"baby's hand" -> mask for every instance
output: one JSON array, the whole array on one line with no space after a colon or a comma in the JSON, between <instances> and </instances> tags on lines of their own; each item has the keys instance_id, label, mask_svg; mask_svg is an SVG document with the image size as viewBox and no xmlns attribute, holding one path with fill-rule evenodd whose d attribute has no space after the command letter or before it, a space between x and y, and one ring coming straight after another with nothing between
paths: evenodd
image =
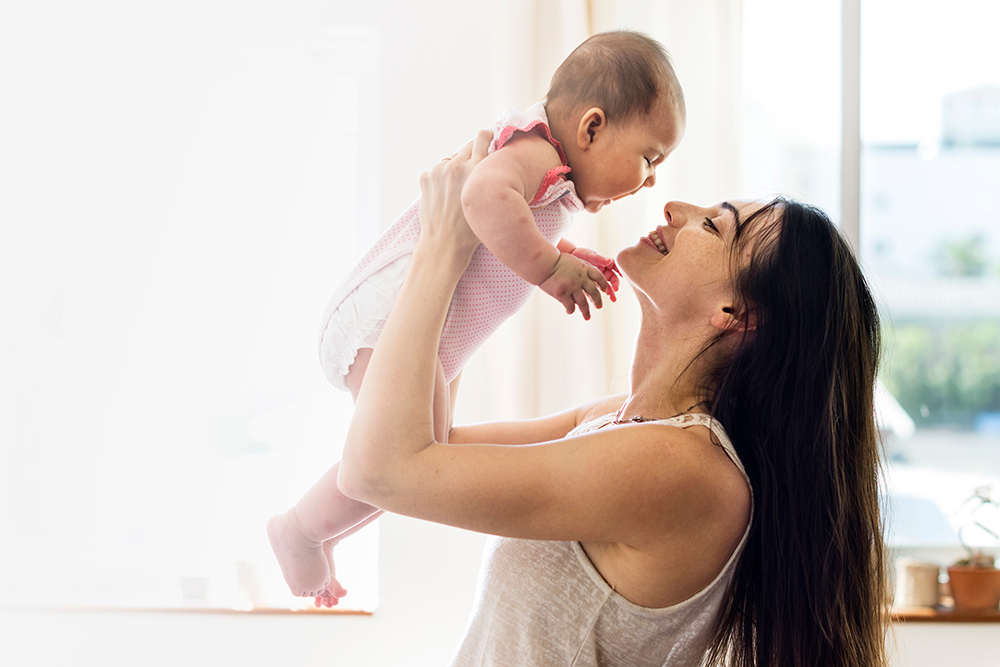
<instances>
[{"instance_id":1,"label":"baby's hand","mask_svg":"<svg viewBox=\"0 0 1000 667\"><path fill-rule=\"evenodd\" d=\"M619 287L619 280L620 272L616 265L614 260L603 256L590 249L580 247L576 247L571 254L575 257L591 264L601 270L608 283L608 287L605 291L612 302L616 301L616 292Z\"/></svg>"},{"instance_id":2,"label":"baby's hand","mask_svg":"<svg viewBox=\"0 0 1000 667\"><path fill-rule=\"evenodd\" d=\"M601 291L609 289L607 280L601 270L567 253L561 253L558 258L553 273L544 281L539 286L543 291L561 302L564 306L568 314L573 314L578 305L585 320L590 320L590 311L588 295L596 308L602 308Z\"/></svg>"}]
</instances>

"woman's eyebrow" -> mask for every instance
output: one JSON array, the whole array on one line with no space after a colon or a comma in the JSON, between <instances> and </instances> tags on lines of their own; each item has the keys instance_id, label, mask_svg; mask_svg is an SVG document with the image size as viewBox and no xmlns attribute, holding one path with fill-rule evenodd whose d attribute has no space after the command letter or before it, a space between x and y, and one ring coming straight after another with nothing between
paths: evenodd
<instances>
[{"instance_id":1,"label":"woman's eyebrow","mask_svg":"<svg viewBox=\"0 0 1000 667\"><path fill-rule=\"evenodd\" d=\"M721 208L729 211L733 214L735 221L735 226L738 228L740 225L740 218L738 210L731 204L729 202L723 201L720 205Z\"/></svg>"}]
</instances>

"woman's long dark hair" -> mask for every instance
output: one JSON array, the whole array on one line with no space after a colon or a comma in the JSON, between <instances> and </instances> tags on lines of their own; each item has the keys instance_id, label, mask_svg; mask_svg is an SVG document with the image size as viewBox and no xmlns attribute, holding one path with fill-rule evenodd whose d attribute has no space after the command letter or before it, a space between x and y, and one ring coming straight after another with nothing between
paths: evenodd
<instances>
[{"instance_id":1,"label":"woman's long dark hair","mask_svg":"<svg viewBox=\"0 0 1000 667\"><path fill-rule=\"evenodd\" d=\"M823 211L779 198L738 226L734 257L753 244L750 263L733 267L737 304L749 326L737 351L711 378L711 412L725 426L752 483L754 510L750 529L708 657L710 663L735 667L780 666L881 666L885 664L885 555L879 506L879 447L873 409L874 382L880 354L879 319L875 303L852 251ZM772 215L781 216L779 225L758 224Z\"/></svg>"}]
</instances>

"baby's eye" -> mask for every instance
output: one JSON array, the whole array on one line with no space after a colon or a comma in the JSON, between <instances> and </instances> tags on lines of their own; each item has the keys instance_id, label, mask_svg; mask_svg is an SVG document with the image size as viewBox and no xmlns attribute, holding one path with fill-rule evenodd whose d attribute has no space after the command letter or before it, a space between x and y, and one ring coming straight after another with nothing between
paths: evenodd
<instances>
[{"instance_id":1,"label":"baby's eye","mask_svg":"<svg viewBox=\"0 0 1000 667\"><path fill-rule=\"evenodd\" d=\"M718 231L717 227L715 225L712 221L711 219L707 218L705 220L705 224L714 231Z\"/></svg>"},{"instance_id":2,"label":"baby's eye","mask_svg":"<svg viewBox=\"0 0 1000 667\"><path fill-rule=\"evenodd\" d=\"M652 166L652 163L650 159L648 158L644 158L647 163L647 166Z\"/></svg>"}]
</instances>

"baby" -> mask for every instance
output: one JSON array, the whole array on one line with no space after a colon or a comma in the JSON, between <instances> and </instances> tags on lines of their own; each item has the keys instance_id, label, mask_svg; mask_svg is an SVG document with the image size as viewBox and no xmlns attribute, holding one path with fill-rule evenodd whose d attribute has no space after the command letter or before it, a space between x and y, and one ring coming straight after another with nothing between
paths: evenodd
<instances>
[{"instance_id":1,"label":"baby","mask_svg":"<svg viewBox=\"0 0 1000 667\"><path fill-rule=\"evenodd\" d=\"M581 210L596 212L606 204L655 184L655 169L673 151L684 133L685 111L682 91L664 48L657 42L637 32L615 31L595 35L576 48L555 72L546 98L523 113L508 109L494 125L490 154L473 170L461 194L467 221L481 242L453 295L441 337L433 416L438 441L446 441L457 378L468 358L499 325L524 305L535 286L560 301L570 315L579 307L585 319L590 319L588 297L600 308L598 289L613 299L619 282L614 261L561 238L573 212ZM335 293L326 310L320 345L321 364L330 382L357 397L372 352L407 271L420 229L415 202L374 244ZM377 510L342 496L336 486L337 465L293 508L268 522L268 535L291 592L329 606L345 593L333 575L332 544L370 521Z\"/></svg>"}]
</instances>

